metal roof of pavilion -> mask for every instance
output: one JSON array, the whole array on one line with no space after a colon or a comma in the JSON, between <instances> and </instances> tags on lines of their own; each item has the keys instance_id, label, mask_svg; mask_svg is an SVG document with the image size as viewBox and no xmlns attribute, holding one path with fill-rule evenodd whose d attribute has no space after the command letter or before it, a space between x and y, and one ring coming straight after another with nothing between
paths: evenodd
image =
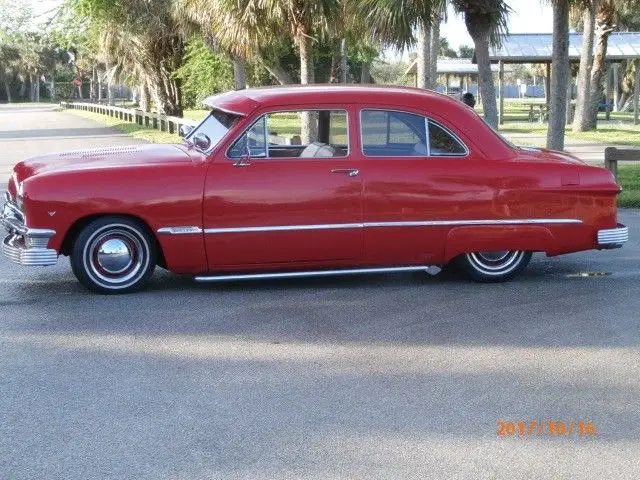
<instances>
[{"instance_id":1,"label":"metal roof of pavilion","mask_svg":"<svg viewBox=\"0 0 640 480\"><path fill-rule=\"evenodd\" d=\"M437 59L437 73L442 74L463 75L470 74L474 75L478 73L477 64L473 63L471 58L457 58L453 59ZM404 75L416 75L417 63L415 59L405 72ZM499 68L497 65L492 65L492 71L498 72Z\"/></svg>"},{"instance_id":2,"label":"metal roof of pavilion","mask_svg":"<svg viewBox=\"0 0 640 480\"><path fill-rule=\"evenodd\" d=\"M548 33L537 34L533 33L524 33L522 34L507 34L502 36L502 45L498 48L494 47L490 48L490 58L493 63L501 60L506 63L545 63L551 61L552 53L552 34ZM640 32L614 32L609 35L607 51L607 60L616 61L640 58ZM569 33L569 56L572 61L579 61L582 38L582 33Z\"/></svg>"}]
</instances>

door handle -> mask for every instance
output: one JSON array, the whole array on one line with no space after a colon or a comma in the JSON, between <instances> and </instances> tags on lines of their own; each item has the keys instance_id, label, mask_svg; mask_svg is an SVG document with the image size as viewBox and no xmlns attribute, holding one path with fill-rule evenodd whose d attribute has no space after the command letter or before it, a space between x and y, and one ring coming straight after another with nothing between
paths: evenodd
<instances>
[{"instance_id":1,"label":"door handle","mask_svg":"<svg viewBox=\"0 0 640 480\"><path fill-rule=\"evenodd\" d=\"M332 168L331 173L347 173L350 177L354 177L359 175L359 170L354 168L347 168L345 169L333 169Z\"/></svg>"}]
</instances>

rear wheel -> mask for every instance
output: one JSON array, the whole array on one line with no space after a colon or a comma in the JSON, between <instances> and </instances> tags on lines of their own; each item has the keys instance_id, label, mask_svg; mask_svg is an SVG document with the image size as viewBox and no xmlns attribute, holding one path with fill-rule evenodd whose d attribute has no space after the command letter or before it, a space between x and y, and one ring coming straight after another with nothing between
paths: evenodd
<instances>
[{"instance_id":1,"label":"rear wheel","mask_svg":"<svg viewBox=\"0 0 640 480\"><path fill-rule=\"evenodd\" d=\"M115 216L106 216L93 221L83 229L75 240L70 257L72 270L82 285L91 290L101 293L127 293L140 289L152 274L156 264L156 249L154 240L146 226L132 219Z\"/></svg>"},{"instance_id":2,"label":"rear wheel","mask_svg":"<svg viewBox=\"0 0 640 480\"><path fill-rule=\"evenodd\" d=\"M456 262L463 272L474 280L484 282L495 282L504 281L512 278L525 268L531 259L532 252L520 251L516 250L512 251L503 250L505 251L493 251L475 252L464 254L458 257Z\"/></svg>"}]
</instances>

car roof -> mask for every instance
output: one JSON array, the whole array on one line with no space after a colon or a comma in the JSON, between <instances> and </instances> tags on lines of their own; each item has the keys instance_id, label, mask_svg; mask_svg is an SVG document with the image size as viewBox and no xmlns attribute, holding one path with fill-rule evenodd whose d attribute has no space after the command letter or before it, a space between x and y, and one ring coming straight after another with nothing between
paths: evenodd
<instances>
[{"instance_id":1,"label":"car roof","mask_svg":"<svg viewBox=\"0 0 640 480\"><path fill-rule=\"evenodd\" d=\"M278 108L292 105L316 108L321 105L379 105L387 109L405 109L422 111L426 115L452 128L473 151L480 152L486 157L495 159L512 158L516 155L514 149L498 136L471 108L454 98L432 91L410 87L351 84L317 84L313 85L296 85L254 88L223 93L206 98L203 103L210 108L242 116L248 116L257 109L266 108Z\"/></svg>"},{"instance_id":2,"label":"car roof","mask_svg":"<svg viewBox=\"0 0 640 480\"><path fill-rule=\"evenodd\" d=\"M296 85L254 88L227 92L206 98L202 103L207 107L241 115L248 115L257 108L262 107L281 106L290 104L303 105L311 105L337 103L361 103L382 104L413 107L426 103L432 106L436 103L457 104L456 100L433 91L409 87L391 86L357 85L347 85L317 84L315 85Z\"/></svg>"}]
</instances>

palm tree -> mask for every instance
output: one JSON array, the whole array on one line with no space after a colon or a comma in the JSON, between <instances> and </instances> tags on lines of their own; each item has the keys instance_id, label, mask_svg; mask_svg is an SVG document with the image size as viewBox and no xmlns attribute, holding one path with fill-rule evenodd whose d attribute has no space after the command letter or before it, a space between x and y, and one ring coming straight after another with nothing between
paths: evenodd
<instances>
[{"instance_id":1,"label":"palm tree","mask_svg":"<svg viewBox=\"0 0 640 480\"><path fill-rule=\"evenodd\" d=\"M175 78L174 73L182 64L184 56L184 40L180 26L172 15L172 0L129 0L125 2L105 2L101 0L69 0L75 15L90 22L98 31L101 37L104 51L116 70L109 69L116 73L118 66L134 67L134 71L145 80L155 98L159 113L175 116L182 116L181 88L179 79Z\"/></svg>"},{"instance_id":2,"label":"palm tree","mask_svg":"<svg viewBox=\"0 0 640 480\"><path fill-rule=\"evenodd\" d=\"M591 70L593 59L593 46L595 22L595 15L599 0L591 0L585 7L582 17L583 21L583 34L578 75L576 105L572 128L574 132L579 132L587 129L588 121L588 110L587 105L590 98L590 90Z\"/></svg>"},{"instance_id":3,"label":"palm tree","mask_svg":"<svg viewBox=\"0 0 640 480\"><path fill-rule=\"evenodd\" d=\"M511 10L504 0L451 0L455 10L464 14L466 27L475 44L475 52L478 69L479 87L483 106L485 121L496 128L498 123L498 117L496 95L489 55L489 47L491 43L499 45L501 32L506 30L508 16Z\"/></svg>"},{"instance_id":4,"label":"palm tree","mask_svg":"<svg viewBox=\"0 0 640 480\"><path fill-rule=\"evenodd\" d=\"M209 11L210 27L222 45L233 53L246 58L260 50L258 46L271 44L282 38L283 33L294 41L300 55L300 83L314 83L313 54L312 50L313 42L318 38L330 33L338 23L342 14L342 0L181 0L190 10L202 12Z\"/></svg>"},{"instance_id":5,"label":"palm tree","mask_svg":"<svg viewBox=\"0 0 640 480\"><path fill-rule=\"evenodd\" d=\"M346 6L351 15L365 19L365 24L369 32L369 36L372 40L396 47L401 50L417 44L417 85L421 88L433 88L433 64L437 59L432 55L431 42L431 30L432 26L445 7L445 0L350 0Z\"/></svg>"}]
</instances>

